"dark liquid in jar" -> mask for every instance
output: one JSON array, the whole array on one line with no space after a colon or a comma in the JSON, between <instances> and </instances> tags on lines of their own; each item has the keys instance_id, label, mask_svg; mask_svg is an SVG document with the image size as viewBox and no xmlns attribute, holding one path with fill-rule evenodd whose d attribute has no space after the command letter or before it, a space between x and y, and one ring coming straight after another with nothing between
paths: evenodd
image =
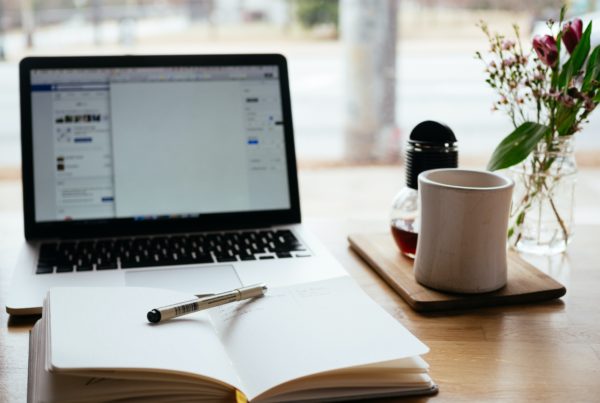
<instances>
[{"instance_id":1,"label":"dark liquid in jar","mask_svg":"<svg viewBox=\"0 0 600 403\"><path fill-rule=\"evenodd\" d=\"M405 255L409 257L414 259L416 252L416 248L418 236L418 232L413 232L406 229L407 226L405 220L397 220L392 222L391 229L392 234L395 241L401 252Z\"/></svg>"}]
</instances>

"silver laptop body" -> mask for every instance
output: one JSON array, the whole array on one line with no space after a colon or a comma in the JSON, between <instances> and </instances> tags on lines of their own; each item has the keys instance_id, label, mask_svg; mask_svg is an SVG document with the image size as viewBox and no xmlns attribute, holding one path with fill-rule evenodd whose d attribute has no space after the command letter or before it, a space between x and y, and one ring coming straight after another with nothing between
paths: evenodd
<instances>
[{"instance_id":1,"label":"silver laptop body","mask_svg":"<svg viewBox=\"0 0 600 403\"><path fill-rule=\"evenodd\" d=\"M40 313L44 295L52 286L136 286L170 288L197 294L211 293L260 282L275 286L347 275L341 266L301 224L289 89L286 61L282 55L42 57L24 59L20 66L23 178L25 238L14 272L6 312L16 315Z\"/></svg>"}]
</instances>

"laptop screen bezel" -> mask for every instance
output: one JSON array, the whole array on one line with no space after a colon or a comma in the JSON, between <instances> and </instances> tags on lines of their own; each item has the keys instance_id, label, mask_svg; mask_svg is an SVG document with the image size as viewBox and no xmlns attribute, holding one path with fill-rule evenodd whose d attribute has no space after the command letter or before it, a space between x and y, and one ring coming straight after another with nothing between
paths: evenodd
<instances>
[{"instance_id":1,"label":"laptop screen bezel","mask_svg":"<svg viewBox=\"0 0 600 403\"><path fill-rule=\"evenodd\" d=\"M241 54L237 55L188 55L112 56L46 57L27 57L20 64L21 130L23 199L25 239L30 240L108 237L147 234L185 233L215 230L244 229L299 223L301 219L298 186L287 63L285 57L279 54ZM258 65L276 65L279 69L279 80L283 117L286 163L290 205L289 209L223 213L202 214L197 217L150 220L134 220L134 218L120 218L41 222L36 222L35 205L31 85L31 71L35 69L83 69L135 67L186 67L209 66L256 66Z\"/></svg>"}]
</instances>

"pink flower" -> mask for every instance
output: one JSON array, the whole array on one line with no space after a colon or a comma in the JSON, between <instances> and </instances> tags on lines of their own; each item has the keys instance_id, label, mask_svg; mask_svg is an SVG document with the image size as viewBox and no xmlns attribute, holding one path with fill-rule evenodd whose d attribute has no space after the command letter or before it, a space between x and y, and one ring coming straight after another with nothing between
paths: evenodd
<instances>
[{"instance_id":1,"label":"pink flower","mask_svg":"<svg viewBox=\"0 0 600 403\"><path fill-rule=\"evenodd\" d=\"M590 112L594 110L596 106L596 105L592 98L588 96L584 95L584 106L586 111Z\"/></svg>"},{"instance_id":2,"label":"pink flower","mask_svg":"<svg viewBox=\"0 0 600 403\"><path fill-rule=\"evenodd\" d=\"M556 63L558 58L558 54L557 45L555 40L552 36L548 35L544 35L543 37L536 36L533 40L533 47L539 58L543 63L550 67L554 67Z\"/></svg>"},{"instance_id":3,"label":"pink flower","mask_svg":"<svg viewBox=\"0 0 600 403\"><path fill-rule=\"evenodd\" d=\"M566 108L572 108L574 105L575 107L575 101L574 97L572 97L566 94L562 94L559 99L563 104Z\"/></svg>"},{"instance_id":4,"label":"pink flower","mask_svg":"<svg viewBox=\"0 0 600 403\"><path fill-rule=\"evenodd\" d=\"M516 63L516 59L513 57L509 57L503 60L502 61L502 66L507 67L511 67Z\"/></svg>"},{"instance_id":5,"label":"pink flower","mask_svg":"<svg viewBox=\"0 0 600 403\"><path fill-rule=\"evenodd\" d=\"M583 25L581 19L577 18L571 22L568 22L564 24L562 32L562 40L564 44L567 48L568 52L572 54L575 48L579 42L581 38Z\"/></svg>"},{"instance_id":6,"label":"pink flower","mask_svg":"<svg viewBox=\"0 0 600 403\"><path fill-rule=\"evenodd\" d=\"M502 49L504 50L508 50L512 49L515 45L516 44L515 41L507 39L506 39L502 41Z\"/></svg>"},{"instance_id":7,"label":"pink flower","mask_svg":"<svg viewBox=\"0 0 600 403\"><path fill-rule=\"evenodd\" d=\"M551 89L547 94L548 97L557 101L560 100L561 96L561 93L558 91L554 89Z\"/></svg>"}]
</instances>

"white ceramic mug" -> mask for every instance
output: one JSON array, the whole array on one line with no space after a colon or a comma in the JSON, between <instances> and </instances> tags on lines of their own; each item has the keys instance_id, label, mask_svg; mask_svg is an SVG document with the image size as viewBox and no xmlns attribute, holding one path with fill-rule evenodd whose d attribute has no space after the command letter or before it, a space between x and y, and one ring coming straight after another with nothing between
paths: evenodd
<instances>
[{"instance_id":1,"label":"white ceramic mug","mask_svg":"<svg viewBox=\"0 0 600 403\"><path fill-rule=\"evenodd\" d=\"M417 281L425 286L444 291L463 293L482 293L496 290L504 286L507 280L507 231L513 186L513 181L503 176L491 172L456 169L436 169L421 173L418 178L420 203L420 224L414 269L414 274Z\"/></svg>"}]
</instances>

